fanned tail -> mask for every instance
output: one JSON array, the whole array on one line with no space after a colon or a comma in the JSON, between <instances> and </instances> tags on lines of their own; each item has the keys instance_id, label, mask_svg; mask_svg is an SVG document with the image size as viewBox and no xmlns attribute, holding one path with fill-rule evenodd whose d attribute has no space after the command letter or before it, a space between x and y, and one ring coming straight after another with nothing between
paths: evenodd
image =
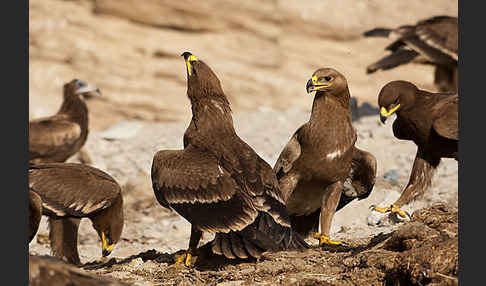
<instances>
[{"instance_id":1,"label":"fanned tail","mask_svg":"<svg viewBox=\"0 0 486 286\"><path fill-rule=\"evenodd\" d=\"M268 214L261 211L255 221L244 229L237 232L232 231L228 233L217 233L212 243L212 251L217 254L222 255L230 259L239 258L245 259L249 257L260 258L264 252L269 251L294 250L302 250L310 247L299 234L290 228L279 224Z\"/></svg>"}]
</instances>

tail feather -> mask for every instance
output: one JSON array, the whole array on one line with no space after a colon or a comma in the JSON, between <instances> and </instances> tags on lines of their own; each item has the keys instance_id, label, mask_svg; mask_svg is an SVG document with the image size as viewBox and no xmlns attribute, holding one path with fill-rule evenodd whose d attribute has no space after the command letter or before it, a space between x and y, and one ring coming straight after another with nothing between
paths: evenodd
<instances>
[{"instance_id":1,"label":"tail feather","mask_svg":"<svg viewBox=\"0 0 486 286\"><path fill-rule=\"evenodd\" d=\"M403 64L405 64L413 60L418 54L418 53L412 50L401 49L381 59L375 63L367 67L367 74L372 73L380 69L387 70Z\"/></svg>"},{"instance_id":2,"label":"tail feather","mask_svg":"<svg viewBox=\"0 0 486 286\"><path fill-rule=\"evenodd\" d=\"M247 252L245 250L243 240L239 236L234 233L231 233L231 241L232 249L235 255L240 258L243 259L247 258L248 256Z\"/></svg>"},{"instance_id":3,"label":"tail feather","mask_svg":"<svg viewBox=\"0 0 486 286\"><path fill-rule=\"evenodd\" d=\"M388 37L392 30L387 28L375 28L373 29L365 32L362 34L366 37Z\"/></svg>"},{"instance_id":4,"label":"tail feather","mask_svg":"<svg viewBox=\"0 0 486 286\"><path fill-rule=\"evenodd\" d=\"M223 254L221 248L220 234L218 233L217 233L212 243L212 247L211 248L213 253L218 255L222 255Z\"/></svg>"},{"instance_id":5,"label":"tail feather","mask_svg":"<svg viewBox=\"0 0 486 286\"><path fill-rule=\"evenodd\" d=\"M221 249L225 257L232 259L234 259L236 258L234 254L233 255L232 247L230 241L230 236L222 236L221 239Z\"/></svg>"},{"instance_id":6,"label":"tail feather","mask_svg":"<svg viewBox=\"0 0 486 286\"><path fill-rule=\"evenodd\" d=\"M279 224L267 213L261 212L253 223L242 230L237 232L221 233L217 233L212 245L212 249L213 253L223 255L228 258L233 259L237 257L246 259L249 255L258 259L265 251L298 250L307 249L309 246L300 235L290 228Z\"/></svg>"},{"instance_id":7,"label":"tail feather","mask_svg":"<svg viewBox=\"0 0 486 286\"><path fill-rule=\"evenodd\" d=\"M252 257L256 258L260 258L264 251L265 250L263 250L259 248L248 240L249 239L244 238L242 239L244 243L245 249Z\"/></svg>"}]
</instances>

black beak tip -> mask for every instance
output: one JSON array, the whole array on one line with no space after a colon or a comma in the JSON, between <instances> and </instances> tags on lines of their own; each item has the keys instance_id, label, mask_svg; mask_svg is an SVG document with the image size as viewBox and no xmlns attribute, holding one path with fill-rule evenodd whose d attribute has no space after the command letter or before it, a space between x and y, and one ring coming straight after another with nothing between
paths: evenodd
<instances>
[{"instance_id":1,"label":"black beak tip","mask_svg":"<svg viewBox=\"0 0 486 286\"><path fill-rule=\"evenodd\" d=\"M382 115L380 115L380 120L382 124L386 124L385 123L387 119L387 117Z\"/></svg>"},{"instance_id":2,"label":"black beak tip","mask_svg":"<svg viewBox=\"0 0 486 286\"><path fill-rule=\"evenodd\" d=\"M105 250L102 251L102 256L105 257L111 254L111 251L109 251L105 249Z\"/></svg>"},{"instance_id":3,"label":"black beak tip","mask_svg":"<svg viewBox=\"0 0 486 286\"><path fill-rule=\"evenodd\" d=\"M306 85L306 89L307 93L311 93L314 89L314 84L313 86L312 80L309 80Z\"/></svg>"},{"instance_id":4,"label":"black beak tip","mask_svg":"<svg viewBox=\"0 0 486 286\"><path fill-rule=\"evenodd\" d=\"M192 53L185 51L187 52L183 52L181 55L186 61L192 54Z\"/></svg>"}]
</instances>

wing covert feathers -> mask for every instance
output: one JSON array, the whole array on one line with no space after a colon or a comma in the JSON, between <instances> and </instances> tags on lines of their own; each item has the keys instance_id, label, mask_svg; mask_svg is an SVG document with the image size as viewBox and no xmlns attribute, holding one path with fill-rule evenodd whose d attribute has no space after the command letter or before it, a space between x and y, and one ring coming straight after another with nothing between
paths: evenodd
<instances>
[{"instance_id":1,"label":"wing covert feathers","mask_svg":"<svg viewBox=\"0 0 486 286\"><path fill-rule=\"evenodd\" d=\"M121 188L115 180L105 172L89 166L81 164L61 163L49 163L51 164L33 165L29 165L29 188L40 196L42 200L42 205L44 212L51 213L58 216L71 216L82 217L109 207L121 194Z\"/></svg>"},{"instance_id":2,"label":"wing covert feathers","mask_svg":"<svg viewBox=\"0 0 486 286\"><path fill-rule=\"evenodd\" d=\"M443 100L434 107L435 108L440 110L438 116L435 120L433 124L433 128L439 135L449 139L455 140L459 140L458 112L458 102L459 100L457 95L446 98Z\"/></svg>"}]
</instances>

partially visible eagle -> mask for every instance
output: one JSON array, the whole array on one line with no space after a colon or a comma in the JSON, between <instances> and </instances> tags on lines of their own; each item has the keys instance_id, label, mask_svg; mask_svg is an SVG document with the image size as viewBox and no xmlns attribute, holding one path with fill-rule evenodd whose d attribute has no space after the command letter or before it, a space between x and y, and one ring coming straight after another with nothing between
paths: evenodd
<instances>
[{"instance_id":1,"label":"partially visible eagle","mask_svg":"<svg viewBox=\"0 0 486 286\"><path fill-rule=\"evenodd\" d=\"M40 222L42 215L42 201L39 195L32 191L29 191L29 243L33 239L37 232Z\"/></svg>"},{"instance_id":2,"label":"partially visible eagle","mask_svg":"<svg viewBox=\"0 0 486 286\"><path fill-rule=\"evenodd\" d=\"M399 208L422 195L431 184L434 172L439 165L441 158L451 158L458 159L459 128L458 123L458 105L459 101L458 94L442 93L433 93L418 89L414 84L406 81L393 81L386 84L379 93L378 104L380 108L380 118L383 124L394 112L397 116L393 124L393 132L395 137L402 140L409 140L414 142L418 148L408 184L397 201L389 207L384 208L374 207L375 211L397 213L404 218L407 214Z\"/></svg>"},{"instance_id":3,"label":"partially visible eagle","mask_svg":"<svg viewBox=\"0 0 486 286\"><path fill-rule=\"evenodd\" d=\"M376 28L364 33L365 37L387 37L394 40L390 45L385 48L390 53L378 61L372 64L367 67L367 73L372 73L380 69L385 70L393 68L397 66L411 62L426 64L430 64L435 66L435 76L434 83L441 92L457 92L458 84L458 18L449 16L437 16L420 21L415 25L407 25L401 26L395 29L381 28Z\"/></svg>"},{"instance_id":4,"label":"partially visible eagle","mask_svg":"<svg viewBox=\"0 0 486 286\"><path fill-rule=\"evenodd\" d=\"M80 150L86 141L88 133L88 110L83 98L93 96L98 96L101 94L98 88L81 80L75 79L65 84L63 88L63 102L58 112L52 116L36 119L29 122L29 163L33 164L59 162L63 162Z\"/></svg>"},{"instance_id":5,"label":"partially visible eagle","mask_svg":"<svg viewBox=\"0 0 486 286\"><path fill-rule=\"evenodd\" d=\"M275 172L290 215L293 229L297 230L299 234L306 236L313 232L320 245L333 245L341 243L330 239L330 233L331 223L335 212L356 198L362 199L368 197L374 186L376 173L376 159L371 153L358 149L355 145L357 135L351 121L351 115L349 103L350 95L345 77L337 71L331 68L321 68L314 72L306 87L308 93L316 91L309 121L301 126L294 134L282 151L274 167ZM320 218L321 233L318 232Z\"/></svg>"},{"instance_id":6,"label":"partially visible eagle","mask_svg":"<svg viewBox=\"0 0 486 286\"><path fill-rule=\"evenodd\" d=\"M90 219L102 242L102 256L109 255L120 238L123 228L124 219L123 214L123 200L119 184L108 174L96 168L87 165L71 163L48 163L29 166L29 189L40 197L42 204L42 214L49 217L50 236L51 250L55 256L74 264L81 264L77 248L77 237L80 220L85 217Z\"/></svg>"},{"instance_id":7,"label":"partially visible eagle","mask_svg":"<svg viewBox=\"0 0 486 286\"><path fill-rule=\"evenodd\" d=\"M78 268L54 257L48 256L41 256L29 255L29 261L28 265L29 269L29 286L43 286L47 285L52 286L127 286L132 285L103 277L103 278Z\"/></svg>"},{"instance_id":8,"label":"partially visible eagle","mask_svg":"<svg viewBox=\"0 0 486 286\"><path fill-rule=\"evenodd\" d=\"M192 119L183 137L184 150L161 150L154 155L152 167L152 180L155 196L161 205L175 211L192 224L189 247L185 254L176 261L189 266L203 232L217 233L212 243L212 252L230 258L260 257L263 252L290 249L303 249L309 247L300 236L292 231L287 211L280 193L277 180L270 166L247 144L235 132L229 103L224 93L218 78L208 65L187 51L183 55L187 68L187 94L192 106Z\"/></svg>"}]
</instances>

